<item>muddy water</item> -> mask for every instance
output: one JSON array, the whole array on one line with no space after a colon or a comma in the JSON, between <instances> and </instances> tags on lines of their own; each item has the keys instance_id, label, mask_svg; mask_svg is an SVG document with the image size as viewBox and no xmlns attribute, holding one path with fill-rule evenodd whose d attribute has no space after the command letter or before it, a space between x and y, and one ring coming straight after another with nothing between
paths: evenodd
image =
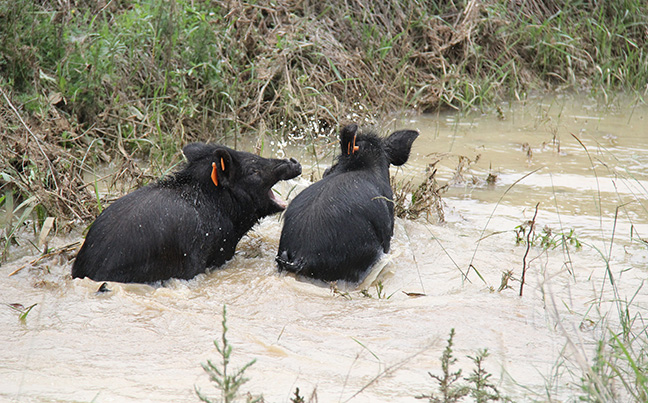
<instances>
[{"instance_id":1,"label":"muddy water","mask_svg":"<svg viewBox=\"0 0 648 403\"><path fill-rule=\"evenodd\" d=\"M436 161L438 183L454 183L444 195L446 223L430 224L425 219L396 221L392 251L380 276L381 299L375 286L368 286L368 298L355 289L332 292L329 287L278 274L273 263L281 227L279 217L266 218L240 243L236 257L221 269L188 281L173 281L165 287L109 283L110 293L97 294L98 283L69 277L70 264L63 258L29 264L37 256L24 256L0 266L0 400L26 402L149 402L197 402L194 386L213 396L217 395L200 365L208 359L219 361L212 341L220 337L223 304L228 304L228 337L233 346L232 364L236 369L253 359L258 360L245 373L250 380L241 388L272 402L288 402L297 386L306 398L315 392L319 401L387 402L414 401L414 396L438 391L428 372L441 375L440 358L451 328L455 328L454 353L466 376L475 368L468 357L487 347L490 354L484 365L502 392L517 401L560 399L568 401L578 395L581 366L591 366L595 342L618 323L616 299L633 300L631 314L648 309L648 292L640 288L648 275L648 249L639 237L648 238L648 109L627 103L605 109L583 100L552 98L502 106L502 116L442 114L420 117L394 125L421 130L410 163L393 173L400 179L422 180L427 164ZM537 228L551 228L553 234L574 231L583 248L569 244L551 249L531 248L526 259L527 271L523 298L519 298L520 281L510 280L511 287L498 292L503 271L512 271L514 279L520 279L526 247L516 246L514 228L532 218L538 203ZM280 193L292 195L309 184L309 169L315 177L326 167L336 146L317 141L318 159L302 147L275 145L274 154L289 153L307 163L303 176L279 186ZM23 322L8 304L36 305ZM462 180L456 180L459 155L474 161L461 171ZM64 245L81 237L53 238L50 246ZM485 181L489 173L497 177L493 185ZM16 275L8 274L25 265Z\"/></svg>"}]
</instances>

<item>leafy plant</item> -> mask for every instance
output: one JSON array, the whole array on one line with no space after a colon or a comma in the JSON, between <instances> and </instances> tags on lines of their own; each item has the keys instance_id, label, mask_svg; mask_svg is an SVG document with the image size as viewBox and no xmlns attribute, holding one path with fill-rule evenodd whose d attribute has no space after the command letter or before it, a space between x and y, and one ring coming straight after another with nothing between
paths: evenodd
<instances>
[{"instance_id":1,"label":"leafy plant","mask_svg":"<svg viewBox=\"0 0 648 403\"><path fill-rule=\"evenodd\" d=\"M257 361L255 359L249 362L240 369L231 374L230 362L233 349L226 336L227 332L226 307L224 304L223 309L222 331L221 344L219 344L218 340L214 340L214 344L221 358L221 363L215 363L210 360L202 364L203 369L209 374L210 379L221 392L221 402L226 403L230 403L235 401L239 393L240 387L248 381L244 376L245 371ZM213 400L195 388L197 394L201 401L209 403L217 402ZM248 395L245 400L249 403L260 402L262 397L254 398Z\"/></svg>"},{"instance_id":2,"label":"leafy plant","mask_svg":"<svg viewBox=\"0 0 648 403\"><path fill-rule=\"evenodd\" d=\"M531 227L531 221L527 221L519 225L514 229L516 245L527 245L527 238L529 238L531 246L537 246L545 250L554 249L563 246L572 246L577 249L582 249L582 244L578 238L575 229L571 229L565 232L556 232L551 228L547 226L543 227L540 233L535 232L535 229ZM528 231L532 231L530 238L529 236Z\"/></svg>"},{"instance_id":3,"label":"leafy plant","mask_svg":"<svg viewBox=\"0 0 648 403\"><path fill-rule=\"evenodd\" d=\"M428 372L429 376L436 380L439 385L439 395L434 394L417 396L420 399L427 398L430 402L437 403L451 403L459 401L471 392L468 386L456 384L461 378L462 372L461 368L451 373L450 367L456 363L457 359L453 357L453 353L452 348L455 331L452 327L449 337L447 341L447 345L442 355L441 362L442 370L443 374L439 376Z\"/></svg>"},{"instance_id":4,"label":"leafy plant","mask_svg":"<svg viewBox=\"0 0 648 403\"><path fill-rule=\"evenodd\" d=\"M233 140L236 148L239 135L275 135L300 139L307 133L327 136L344 115L369 124L377 124L378 116L406 110L429 112L446 105L461 110L490 107L500 97L523 98L527 90L550 85L590 89L596 95L618 89L643 94L648 77L646 41L648 10L644 0L629 0L560 2L531 0L513 8L504 0L486 2L462 1L424 2L412 0L382 3L365 0L349 3L331 0L308 4L234 1L226 5L206 0L127 2L75 2L14 0L0 3L0 87L28 124L44 134L43 152L24 146L25 130L15 119L6 120L7 107L0 103L4 131L0 135L6 150L0 150L3 172L15 171L26 182L20 189L26 198L39 193L39 203L58 218L88 219L97 210L78 174L88 170L87 164L134 157L169 162L185 142ZM434 213L443 221L442 189L429 177L424 185L405 191L400 214L411 216ZM17 158L10 150L19 150L26 158ZM43 164L41 154L46 154L52 163Z\"/></svg>"},{"instance_id":5,"label":"leafy plant","mask_svg":"<svg viewBox=\"0 0 648 403\"><path fill-rule=\"evenodd\" d=\"M487 349L480 350L475 357L469 357L474 363L476 367L471 374L471 375L465 378L472 386L470 388L470 395L474 398L477 403L482 403L490 401L495 401L506 400L501 395L496 387L490 381L492 374L488 373L483 367L483 361L489 355Z\"/></svg>"},{"instance_id":6,"label":"leafy plant","mask_svg":"<svg viewBox=\"0 0 648 403\"><path fill-rule=\"evenodd\" d=\"M511 400L501 395L495 386L490 380L492 374L488 373L483 367L483 363L488 354L487 349L480 350L474 357L468 357L472 360L476 367L468 377L462 378L462 370L451 371L450 367L456 363L457 359L453 357L453 353L452 349L455 332L455 328L452 328L444 351L441 359L442 375L436 375L428 373L438 384L439 394L432 393L428 395L424 395L416 396L417 399L428 399L429 402L436 403L453 403L461 401L463 398L469 395L474 398L477 403L484 403L490 401L508 401ZM467 384L458 383L461 379L468 382Z\"/></svg>"}]
</instances>

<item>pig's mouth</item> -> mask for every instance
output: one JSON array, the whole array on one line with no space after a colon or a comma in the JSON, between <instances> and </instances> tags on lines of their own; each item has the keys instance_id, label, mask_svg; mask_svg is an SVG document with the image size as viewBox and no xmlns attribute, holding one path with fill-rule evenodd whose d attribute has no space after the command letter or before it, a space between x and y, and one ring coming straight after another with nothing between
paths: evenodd
<instances>
[{"instance_id":1,"label":"pig's mouth","mask_svg":"<svg viewBox=\"0 0 648 403\"><path fill-rule=\"evenodd\" d=\"M287 206L287 202L276 195L274 191L271 188L268 192L268 196L272 203L274 203L281 211L285 210Z\"/></svg>"},{"instance_id":2,"label":"pig's mouth","mask_svg":"<svg viewBox=\"0 0 648 403\"><path fill-rule=\"evenodd\" d=\"M284 160L283 163L274 168L273 174L278 181L291 179L301 174L301 166L295 158L290 158L290 160ZM281 198L270 188L267 194L270 201L278 211L282 211L286 209L287 205L287 202Z\"/></svg>"}]
</instances>

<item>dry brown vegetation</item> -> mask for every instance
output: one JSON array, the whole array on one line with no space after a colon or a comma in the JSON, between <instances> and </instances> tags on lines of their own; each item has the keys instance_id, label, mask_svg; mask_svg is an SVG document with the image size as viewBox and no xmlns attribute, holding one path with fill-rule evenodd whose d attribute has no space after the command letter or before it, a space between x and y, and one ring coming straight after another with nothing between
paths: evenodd
<instances>
[{"instance_id":1,"label":"dry brown vegetation","mask_svg":"<svg viewBox=\"0 0 648 403\"><path fill-rule=\"evenodd\" d=\"M600 94L612 89L645 90L648 26L646 3L638 1L458 1L418 2L332 1L311 2L291 1L132 1L19 0L0 3L0 87L4 92L0 105L0 154L4 168L0 184L5 192L17 192L22 199L34 195L45 214L85 220L95 215L101 205L83 173L111 160L115 165L115 178L137 185L151 179L134 163L136 157L167 166L178 157L180 146L194 140L225 141L236 146L239 136L261 135L288 136L299 132L307 143L313 133L329 134L345 120L378 123L386 116L406 111L425 112L442 107L482 109L498 98L522 96L531 88L589 89Z\"/></svg>"}]
</instances>

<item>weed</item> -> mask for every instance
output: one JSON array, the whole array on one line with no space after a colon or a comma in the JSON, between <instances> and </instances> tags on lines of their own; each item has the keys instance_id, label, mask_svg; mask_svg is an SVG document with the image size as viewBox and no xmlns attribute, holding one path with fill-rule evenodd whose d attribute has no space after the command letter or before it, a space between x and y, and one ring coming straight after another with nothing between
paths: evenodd
<instances>
[{"instance_id":1,"label":"weed","mask_svg":"<svg viewBox=\"0 0 648 403\"><path fill-rule=\"evenodd\" d=\"M27 316L31 311L37 304L35 303L28 307L25 307L21 304L15 303L13 304L7 304L9 307L13 309L19 313L19 321L24 324L26 323Z\"/></svg>"},{"instance_id":2,"label":"weed","mask_svg":"<svg viewBox=\"0 0 648 403\"><path fill-rule=\"evenodd\" d=\"M485 238L484 235L492 218L494 215L497 208L504 198L509 191L519 183L526 178L539 171L541 169L539 168L535 170L527 173L512 183L502 194L498 200L484 227L481 232L479 240L476 245L472 256L470 261L468 265L468 269L463 277L468 280L468 275L470 272L470 270L475 270L476 273L485 284L486 282L479 272L474 266L473 263L479 249L480 243L481 245L481 240Z\"/></svg>"},{"instance_id":3,"label":"weed","mask_svg":"<svg viewBox=\"0 0 648 403\"><path fill-rule=\"evenodd\" d=\"M451 372L450 367L456 363L457 359L453 357L453 352L452 348L455 331L452 327L441 361L443 375L436 375L428 373L439 385L439 394L421 395L415 397L418 399L428 399L429 402L438 403L453 403L461 401L463 398L469 395L474 398L476 402L481 403L491 401L509 401L511 400L501 395L495 386L490 380L492 374L488 373L483 367L483 363L488 354L487 349L481 350L473 357L468 356L472 360L476 367L468 377L462 379L462 369ZM461 379L468 382L467 384L459 384Z\"/></svg>"},{"instance_id":4,"label":"weed","mask_svg":"<svg viewBox=\"0 0 648 403\"><path fill-rule=\"evenodd\" d=\"M394 212L397 217L404 218L415 219L425 214L428 221L433 218L431 214L436 215L436 222L443 223L445 219L441 195L448 189L449 185L440 186L435 177L437 171L435 167L437 162L429 164L426 170L426 180L417 187L413 186L412 181L396 184L394 195Z\"/></svg>"},{"instance_id":5,"label":"weed","mask_svg":"<svg viewBox=\"0 0 648 403\"><path fill-rule=\"evenodd\" d=\"M205 371L209 375L210 379L221 392L222 402L227 403L234 402L238 396L240 387L248 381L244 376L245 371L257 361L252 360L237 371L232 374L228 373L232 352L232 347L229 343L226 336L227 331L226 306L223 306L222 334L221 341L222 345L215 339L214 344L222 359L221 364L215 364L210 360L201 365ZM204 395L195 387L195 390L200 400L209 403L215 402L205 395ZM248 403L262 401L262 397L253 398L248 395L246 399Z\"/></svg>"},{"instance_id":6,"label":"weed","mask_svg":"<svg viewBox=\"0 0 648 403\"><path fill-rule=\"evenodd\" d=\"M294 392L294 396L290 398L291 403L305 403L305 401L304 397L300 395L300 392L299 387L296 387L295 391Z\"/></svg>"},{"instance_id":7,"label":"weed","mask_svg":"<svg viewBox=\"0 0 648 403\"><path fill-rule=\"evenodd\" d=\"M384 3L363 0L349 4L331 0L316 3L233 1L227 4L198 0L99 3L19 0L0 3L0 85L8 101L41 138L25 145L25 130L15 119L6 119L4 105L0 105L1 140L9 145L2 153L2 165L26 198L36 195L50 216L87 220L98 211L78 174L88 169L87 162L98 163L117 158L137 157L168 162L186 142L195 140L238 141L239 136L276 132L286 137L304 131L322 132L345 118L376 124L380 115L407 110L427 112L446 106L462 110L488 107L501 96L520 98L530 89L554 85L589 89L596 94L618 89L643 92L648 79L646 41L648 14L645 2L638 0L547 2L530 0L515 8L505 1L421 2L412 0ZM413 187L408 204L442 210L430 182L418 194ZM403 214L422 214L415 208ZM43 153L33 148L41 141Z\"/></svg>"},{"instance_id":8,"label":"weed","mask_svg":"<svg viewBox=\"0 0 648 403\"><path fill-rule=\"evenodd\" d=\"M84 183L81 174L84 164L83 159L76 158L75 154L64 149L54 142L47 141L34 134L40 130L33 130L23 117L21 112L11 101L10 96L3 90L0 76L0 93L6 102L0 104L0 124L8 130L0 130L0 138L5 146L0 148L0 160L3 166L0 178L0 187L5 188L5 193L12 192L16 199L31 200L31 205L36 212L39 219L49 216L83 219L92 216L93 208L88 202L89 196L83 187Z\"/></svg>"},{"instance_id":9,"label":"weed","mask_svg":"<svg viewBox=\"0 0 648 403\"><path fill-rule=\"evenodd\" d=\"M390 299L393 294L394 293L387 295L384 289L384 284L379 280L374 284L374 288L376 292L376 298L379 299ZM361 290L360 291L361 295L368 298L374 298L371 294L367 289L363 289Z\"/></svg>"},{"instance_id":10,"label":"weed","mask_svg":"<svg viewBox=\"0 0 648 403\"><path fill-rule=\"evenodd\" d=\"M387 296L384 291L384 286L382 282L383 281L379 281L375 284L376 296L379 299L387 299L391 296Z\"/></svg>"},{"instance_id":11,"label":"weed","mask_svg":"<svg viewBox=\"0 0 648 403\"><path fill-rule=\"evenodd\" d=\"M496 291L500 292L506 289L510 289L513 287L509 285L509 280L510 282L513 278L513 271L509 270L502 272L501 281L500 285Z\"/></svg>"},{"instance_id":12,"label":"weed","mask_svg":"<svg viewBox=\"0 0 648 403\"><path fill-rule=\"evenodd\" d=\"M13 244L17 243L16 236L18 232L26 223L35 207L35 197L31 197L14 207L14 193L8 190L0 200L0 206L4 207L5 211L4 225L0 230L2 237L2 246L1 261L7 260L9 247Z\"/></svg>"},{"instance_id":13,"label":"weed","mask_svg":"<svg viewBox=\"0 0 648 403\"><path fill-rule=\"evenodd\" d=\"M537 246L545 250L554 249L565 246L571 246L578 250L583 246L577 235L576 231L572 228L565 232L557 232L548 226L544 226L539 234L535 232L535 228L531 228L531 221L527 221L517 226L514 230L516 246L525 245L529 242L531 246Z\"/></svg>"},{"instance_id":14,"label":"weed","mask_svg":"<svg viewBox=\"0 0 648 403\"><path fill-rule=\"evenodd\" d=\"M538 246L544 250L555 249L560 246L564 248L571 246L575 247L577 250L582 248L582 244L577 237L574 228L565 233L555 233L550 227L545 226L540 234L536 232L537 223L536 219L538 212L539 203L537 203L535 209L533 218L519 225L514 229L516 245L525 245L526 249L523 258L523 264L520 289L520 296L522 296L525 280L527 265L527 257L532 246ZM504 276L502 280L504 285ZM500 286L500 291L503 289Z\"/></svg>"},{"instance_id":15,"label":"weed","mask_svg":"<svg viewBox=\"0 0 648 403\"><path fill-rule=\"evenodd\" d=\"M445 185L440 185L436 179L437 170L436 165L450 155L448 154L437 154L433 162L429 163L426 168L426 177L424 182L417 186L414 186L412 180L405 182L400 182L395 184L394 199L394 209L396 216L403 218L416 219L425 214L427 222L436 222L441 223L445 222L444 204L441 196L452 186L466 183L465 175L469 170L472 165L479 161L481 155L477 155L474 159L461 155L457 156L457 164L452 178ZM490 174L485 183L494 184L496 178ZM474 184L479 182L478 178L472 177L472 183Z\"/></svg>"},{"instance_id":16,"label":"weed","mask_svg":"<svg viewBox=\"0 0 648 403\"><path fill-rule=\"evenodd\" d=\"M490 401L508 400L503 397L495 386L490 380L492 374L488 373L483 367L483 361L489 355L487 349L482 350L479 350L475 357L468 357L472 360L476 367L471 374L471 375L465 378L472 386L470 386L470 395L474 398L477 403L482 403Z\"/></svg>"},{"instance_id":17,"label":"weed","mask_svg":"<svg viewBox=\"0 0 648 403\"><path fill-rule=\"evenodd\" d=\"M579 400L588 402L611 401L630 401L643 402L648 400L648 377L645 370L648 366L648 356L645 349L647 341L646 336L646 328L640 313L631 318L629 307L632 301L626 302L620 313L621 331L608 329L597 343L595 354L589 367L582 368L582 374L580 378L580 386L582 393ZM641 326L635 330L636 325Z\"/></svg>"},{"instance_id":18,"label":"weed","mask_svg":"<svg viewBox=\"0 0 648 403\"><path fill-rule=\"evenodd\" d=\"M441 362L443 375L440 376L429 373L427 374L438 382L440 395L433 394L417 396L417 398L422 399L428 398L430 402L439 403L451 403L459 401L471 392L468 386L456 384L461 379L462 369L450 373L450 367L456 363L457 359L453 357L453 352L452 348L455 331L452 327L449 337L447 341L447 345L442 355Z\"/></svg>"},{"instance_id":19,"label":"weed","mask_svg":"<svg viewBox=\"0 0 648 403\"><path fill-rule=\"evenodd\" d=\"M352 300L351 294L347 291L342 290L338 287L337 282L331 282L329 285L330 290L333 295L335 295L343 297L343 298L348 300ZM365 296L369 296L370 297L367 292L363 292L361 293Z\"/></svg>"},{"instance_id":20,"label":"weed","mask_svg":"<svg viewBox=\"0 0 648 403\"><path fill-rule=\"evenodd\" d=\"M537 217L539 203L536 203L534 215L532 219L529 223L529 231L527 235L527 246L523 258L523 264L521 278L520 283L520 290L519 292L520 298L523 294L523 288L525 284L525 278L527 267L527 258L531 245L530 239L535 232L536 217Z\"/></svg>"},{"instance_id":21,"label":"weed","mask_svg":"<svg viewBox=\"0 0 648 403\"><path fill-rule=\"evenodd\" d=\"M37 264L46 259L57 257L57 258L61 257L67 260L71 260L70 259L69 255L77 250L80 243L80 241L77 241L52 250L48 250L43 252L43 254L38 257L19 267L9 274L10 277L18 273L28 266L33 266Z\"/></svg>"},{"instance_id":22,"label":"weed","mask_svg":"<svg viewBox=\"0 0 648 403\"><path fill-rule=\"evenodd\" d=\"M605 351L607 346L603 341L599 341L590 371L583 373L581 380L581 390L586 394L579 400L589 402L598 402L601 397L606 397L602 400L612 399L612 401L616 400L614 391L612 392L613 377L612 369L608 362L608 353Z\"/></svg>"}]
</instances>

